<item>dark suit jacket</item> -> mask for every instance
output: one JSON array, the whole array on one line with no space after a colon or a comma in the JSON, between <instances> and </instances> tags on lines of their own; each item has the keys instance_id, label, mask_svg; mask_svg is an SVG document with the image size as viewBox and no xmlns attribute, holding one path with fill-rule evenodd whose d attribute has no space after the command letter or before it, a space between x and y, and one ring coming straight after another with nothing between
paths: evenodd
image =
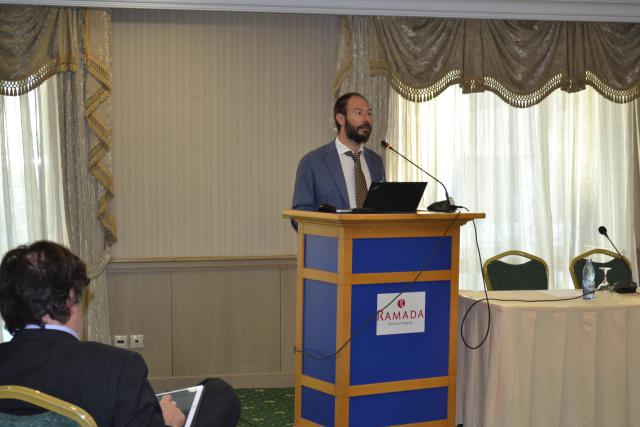
<instances>
[{"instance_id":1,"label":"dark suit jacket","mask_svg":"<svg viewBox=\"0 0 640 427\"><path fill-rule=\"evenodd\" d=\"M165 426L159 404L147 379L147 367L141 356L137 353L93 342L81 342L68 333L54 330L23 330L16 333L12 341L0 345L0 385L19 385L33 388L77 405L90 413L99 426ZM0 400L0 411L25 414L33 411L33 407L21 402L10 400Z\"/></svg>"},{"instance_id":2,"label":"dark suit jacket","mask_svg":"<svg viewBox=\"0 0 640 427\"><path fill-rule=\"evenodd\" d=\"M308 153L301 159L297 171L292 204L293 209L316 211L320 204L329 204L337 208L349 208L349 202L347 188L338 153L335 147L335 142L333 141L328 144L320 147ZM383 162L380 156L370 149L364 148L364 154L371 177L372 182L385 181L385 175Z\"/></svg>"}]
</instances>

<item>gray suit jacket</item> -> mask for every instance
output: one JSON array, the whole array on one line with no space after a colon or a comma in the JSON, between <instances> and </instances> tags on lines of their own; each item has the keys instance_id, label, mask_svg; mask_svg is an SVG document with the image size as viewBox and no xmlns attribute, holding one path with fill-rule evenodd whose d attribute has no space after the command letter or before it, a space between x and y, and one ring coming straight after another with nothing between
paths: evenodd
<instances>
[{"instance_id":1,"label":"gray suit jacket","mask_svg":"<svg viewBox=\"0 0 640 427\"><path fill-rule=\"evenodd\" d=\"M293 197L292 208L301 210L316 211L321 204L329 204L337 208L349 208L349 202L347 188L339 157L333 141L306 154L300 161L297 171ZM385 181L385 175L383 162L380 156L372 150L364 148L364 154L371 177L372 182Z\"/></svg>"}]
</instances>

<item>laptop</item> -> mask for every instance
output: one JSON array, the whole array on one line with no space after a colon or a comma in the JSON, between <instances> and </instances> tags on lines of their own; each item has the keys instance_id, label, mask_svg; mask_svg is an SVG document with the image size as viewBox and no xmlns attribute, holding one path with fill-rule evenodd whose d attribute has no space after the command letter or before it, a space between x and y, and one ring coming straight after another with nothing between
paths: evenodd
<instances>
[{"instance_id":1,"label":"laptop","mask_svg":"<svg viewBox=\"0 0 640 427\"><path fill-rule=\"evenodd\" d=\"M385 213L390 212L405 213L416 212L421 199L425 190L427 182L374 182L370 187L363 205L363 209L370 209L377 213Z\"/></svg>"},{"instance_id":2,"label":"laptop","mask_svg":"<svg viewBox=\"0 0 640 427\"><path fill-rule=\"evenodd\" d=\"M412 213L417 211L419 203L425 190L427 182L375 182L371 184L362 208L353 208L337 209L333 206L323 205L320 206L320 211L340 213Z\"/></svg>"},{"instance_id":3,"label":"laptop","mask_svg":"<svg viewBox=\"0 0 640 427\"><path fill-rule=\"evenodd\" d=\"M190 427L194 420L198 410L204 387L205 386L199 385L192 387L170 391L162 393L155 394L159 402L165 394L170 394L172 399L176 404L177 407L182 411L185 416L185 422L184 427Z\"/></svg>"}]
</instances>

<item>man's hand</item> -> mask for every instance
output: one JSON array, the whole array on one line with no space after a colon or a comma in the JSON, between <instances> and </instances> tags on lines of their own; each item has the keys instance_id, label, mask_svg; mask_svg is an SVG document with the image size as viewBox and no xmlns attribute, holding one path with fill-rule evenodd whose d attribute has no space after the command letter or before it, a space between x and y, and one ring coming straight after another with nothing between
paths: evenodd
<instances>
[{"instance_id":1,"label":"man's hand","mask_svg":"<svg viewBox=\"0 0 640 427\"><path fill-rule=\"evenodd\" d=\"M160 405L165 423L167 426L176 427L183 427L185 422L185 416L172 400L171 395L164 395L159 403Z\"/></svg>"}]
</instances>

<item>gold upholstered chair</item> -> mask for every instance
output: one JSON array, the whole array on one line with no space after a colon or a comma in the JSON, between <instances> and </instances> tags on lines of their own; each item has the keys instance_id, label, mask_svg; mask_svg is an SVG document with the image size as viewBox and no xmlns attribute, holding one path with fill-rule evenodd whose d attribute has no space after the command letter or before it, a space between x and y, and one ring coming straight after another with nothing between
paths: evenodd
<instances>
[{"instance_id":1,"label":"gold upholstered chair","mask_svg":"<svg viewBox=\"0 0 640 427\"><path fill-rule=\"evenodd\" d=\"M77 426L84 427L96 427L96 424L92 417L84 410L70 403L33 389L21 386L9 385L0 386L0 399L12 399L27 402L44 410L43 412L32 415L13 415L0 412L0 427L8 426L17 427L48 426L55 427Z\"/></svg>"},{"instance_id":2,"label":"gold upholstered chair","mask_svg":"<svg viewBox=\"0 0 640 427\"><path fill-rule=\"evenodd\" d=\"M631 267L630 261L614 252L605 249L597 248L588 251L577 256L572 259L569 266L572 279L575 289L582 289L582 272L587 258L592 258L592 262L596 273L595 282L596 286L602 282L604 274L599 268L606 267L612 268L607 274L607 281L612 284L619 283L631 283L632 280Z\"/></svg>"},{"instance_id":3,"label":"gold upholstered chair","mask_svg":"<svg viewBox=\"0 0 640 427\"><path fill-rule=\"evenodd\" d=\"M499 254L486 260L483 266L483 274L486 283L489 290L539 290L548 289L548 268L547 264L543 259L529 253L517 250L511 250ZM524 259L524 262L508 262L503 259L508 257L518 259Z\"/></svg>"}]
</instances>

